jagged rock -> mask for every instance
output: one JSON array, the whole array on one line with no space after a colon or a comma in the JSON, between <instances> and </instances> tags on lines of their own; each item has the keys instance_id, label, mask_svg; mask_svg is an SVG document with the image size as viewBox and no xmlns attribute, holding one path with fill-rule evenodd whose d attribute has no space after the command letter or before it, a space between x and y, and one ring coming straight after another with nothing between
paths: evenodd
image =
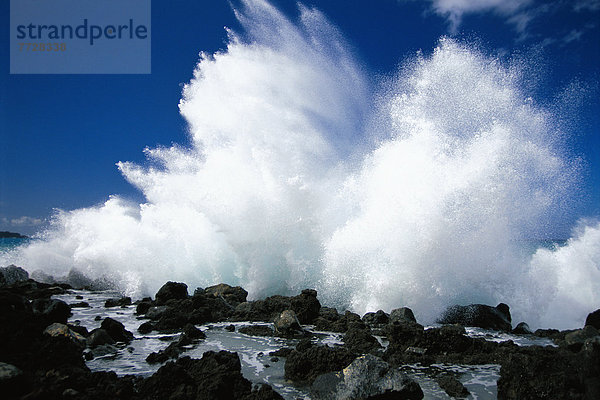
<instances>
[{"instance_id":1,"label":"jagged rock","mask_svg":"<svg viewBox=\"0 0 600 400\"><path fill-rule=\"evenodd\" d=\"M373 326L377 326L384 325L390 322L390 316L382 310L378 310L376 313L371 312L367 313L363 316L362 321L368 325Z\"/></svg>"},{"instance_id":2,"label":"jagged rock","mask_svg":"<svg viewBox=\"0 0 600 400\"><path fill-rule=\"evenodd\" d=\"M147 300L142 300L141 302L137 304L136 309L136 314L141 315L146 314L152 306L152 302Z\"/></svg>"},{"instance_id":3,"label":"jagged rock","mask_svg":"<svg viewBox=\"0 0 600 400\"><path fill-rule=\"evenodd\" d=\"M420 387L416 382L387 363L379 358L372 355L366 355L357 358L348 366L341 371L328 373L317 377L311 387L311 391L315 400L341 400L364 399L423 399L423 393Z\"/></svg>"},{"instance_id":4,"label":"jagged rock","mask_svg":"<svg viewBox=\"0 0 600 400\"><path fill-rule=\"evenodd\" d=\"M211 286L204 289L204 294L223 298L229 305L236 306L241 303L246 302L248 292L239 286L233 287L227 284L222 283L217 285Z\"/></svg>"},{"instance_id":5,"label":"jagged rock","mask_svg":"<svg viewBox=\"0 0 600 400\"><path fill-rule=\"evenodd\" d=\"M0 268L0 275L2 275L4 279L4 284L11 285L18 282L25 281L29 280L29 273L22 268L18 267L14 265L10 265L6 267Z\"/></svg>"},{"instance_id":6,"label":"jagged rock","mask_svg":"<svg viewBox=\"0 0 600 400\"><path fill-rule=\"evenodd\" d=\"M473 304L466 306L461 306L457 305L449 307L442 315L437 323L446 324L460 324L464 326L471 326L510 332L512 328L511 323L511 318L509 308L506 304L502 303L495 307L479 304Z\"/></svg>"},{"instance_id":7,"label":"jagged rock","mask_svg":"<svg viewBox=\"0 0 600 400\"><path fill-rule=\"evenodd\" d=\"M98 328L100 329L95 329L90 332L88 339L88 347L94 347L108 344L111 345L115 344L116 342L108 333L105 329Z\"/></svg>"},{"instance_id":8,"label":"jagged rock","mask_svg":"<svg viewBox=\"0 0 600 400\"><path fill-rule=\"evenodd\" d=\"M598 309L588 315L586 319L584 327L585 326L590 325L594 327L595 328L600 330L600 309Z\"/></svg>"},{"instance_id":9,"label":"jagged rock","mask_svg":"<svg viewBox=\"0 0 600 400\"><path fill-rule=\"evenodd\" d=\"M183 333L188 337L191 339L195 340L200 339L205 339L206 335L202 331L191 324L187 324L184 328Z\"/></svg>"},{"instance_id":10,"label":"jagged rock","mask_svg":"<svg viewBox=\"0 0 600 400\"><path fill-rule=\"evenodd\" d=\"M123 307L128 306L132 304L132 301L130 297L120 297L122 298L117 298L107 299L104 306L105 308L118 307Z\"/></svg>"},{"instance_id":11,"label":"jagged rock","mask_svg":"<svg viewBox=\"0 0 600 400\"><path fill-rule=\"evenodd\" d=\"M64 301L55 299L35 299L32 303L32 307L35 314L39 315L47 320L48 323L55 322L66 324L68 319L72 315L71 308Z\"/></svg>"},{"instance_id":12,"label":"jagged rock","mask_svg":"<svg viewBox=\"0 0 600 400\"><path fill-rule=\"evenodd\" d=\"M582 348L587 339L593 338L600 335L600 332L596 328L591 325L586 325L583 329L579 329L569 333L565 335L564 340L567 346L573 350L578 351Z\"/></svg>"},{"instance_id":13,"label":"jagged rock","mask_svg":"<svg viewBox=\"0 0 600 400\"><path fill-rule=\"evenodd\" d=\"M209 351L204 353L201 359L192 359L188 357L179 358L176 362L169 362L163 366L152 376L139 385L139 394L141 398L150 400L169 399L239 399L244 400L257 399L282 399L277 393L264 388L259 389L255 392L252 391L252 384L241 375L241 365L237 354L224 351L217 352Z\"/></svg>"},{"instance_id":14,"label":"jagged rock","mask_svg":"<svg viewBox=\"0 0 600 400\"><path fill-rule=\"evenodd\" d=\"M319 317L314 322L315 326L317 330L335 332L346 332L350 324L354 322L361 322L361 318L358 314L347 311L342 315L338 314L337 309L326 307L322 307L319 313Z\"/></svg>"},{"instance_id":15,"label":"jagged rock","mask_svg":"<svg viewBox=\"0 0 600 400\"><path fill-rule=\"evenodd\" d=\"M520 322L512 331L513 334L531 334L533 333L526 322Z\"/></svg>"},{"instance_id":16,"label":"jagged rock","mask_svg":"<svg viewBox=\"0 0 600 400\"><path fill-rule=\"evenodd\" d=\"M146 311L145 316L150 319L153 320L158 320L163 314L167 312L168 308L167 306L153 306L155 307L151 307Z\"/></svg>"},{"instance_id":17,"label":"jagged rock","mask_svg":"<svg viewBox=\"0 0 600 400\"><path fill-rule=\"evenodd\" d=\"M356 356L343 347L316 346L311 344L309 340L303 340L298 345L295 350L288 354L285 364L285 378L300 383L311 383L318 376L325 373L339 370L344 368L352 362Z\"/></svg>"},{"instance_id":18,"label":"jagged rock","mask_svg":"<svg viewBox=\"0 0 600 400\"><path fill-rule=\"evenodd\" d=\"M181 283L169 281L161 287L155 296L156 303L159 305L163 305L169 300L182 300L188 297L187 285L185 283Z\"/></svg>"},{"instance_id":19,"label":"jagged rock","mask_svg":"<svg viewBox=\"0 0 600 400\"><path fill-rule=\"evenodd\" d=\"M133 338L133 334L125 329L124 325L120 322L113 319L107 316L101 323L101 328L105 330L109 335L112 338L117 342L125 342L129 343Z\"/></svg>"},{"instance_id":20,"label":"jagged rock","mask_svg":"<svg viewBox=\"0 0 600 400\"><path fill-rule=\"evenodd\" d=\"M460 381L450 374L444 374L437 377L436 380L440 387L451 397L458 399L462 399L467 397L471 394L466 388Z\"/></svg>"},{"instance_id":21,"label":"jagged rock","mask_svg":"<svg viewBox=\"0 0 600 400\"><path fill-rule=\"evenodd\" d=\"M291 309L295 312L298 319L301 324L311 324L319 315L321 305L317 297L317 291L312 289L304 289L300 295L292 297L290 300Z\"/></svg>"},{"instance_id":22,"label":"jagged rock","mask_svg":"<svg viewBox=\"0 0 600 400\"><path fill-rule=\"evenodd\" d=\"M71 340L75 343L79 345L83 348L86 346L87 341L83 336L78 333L73 331L66 325L59 323L53 323L46 328L43 333L50 336L54 337L58 337L60 336L65 337Z\"/></svg>"},{"instance_id":23,"label":"jagged rock","mask_svg":"<svg viewBox=\"0 0 600 400\"><path fill-rule=\"evenodd\" d=\"M498 389L498 398L509 400L526 399L595 399L600 398L600 346L593 346L589 352L575 353L569 350L561 348L532 346L519 348L515 351L509 353L502 359L501 364L500 378L497 383Z\"/></svg>"},{"instance_id":24,"label":"jagged rock","mask_svg":"<svg viewBox=\"0 0 600 400\"><path fill-rule=\"evenodd\" d=\"M399 322L401 323L406 322L412 322L416 323L417 322L411 309L407 307L404 307L392 310L389 317L390 323Z\"/></svg>"},{"instance_id":25,"label":"jagged rock","mask_svg":"<svg viewBox=\"0 0 600 400\"><path fill-rule=\"evenodd\" d=\"M275 332L270 326L260 325L253 325L249 326L245 326L238 329L238 332L248 335L253 336L258 336L269 337L274 336Z\"/></svg>"},{"instance_id":26,"label":"jagged rock","mask_svg":"<svg viewBox=\"0 0 600 400\"><path fill-rule=\"evenodd\" d=\"M290 337L303 334L303 330L294 311L290 310L283 310L275 319L274 323L275 333L280 336Z\"/></svg>"},{"instance_id":27,"label":"jagged rock","mask_svg":"<svg viewBox=\"0 0 600 400\"><path fill-rule=\"evenodd\" d=\"M371 335L368 328L364 324L355 322L349 327L344 336L343 340L347 348L352 352L360 354L368 353L380 349L382 347L375 337Z\"/></svg>"}]
</instances>

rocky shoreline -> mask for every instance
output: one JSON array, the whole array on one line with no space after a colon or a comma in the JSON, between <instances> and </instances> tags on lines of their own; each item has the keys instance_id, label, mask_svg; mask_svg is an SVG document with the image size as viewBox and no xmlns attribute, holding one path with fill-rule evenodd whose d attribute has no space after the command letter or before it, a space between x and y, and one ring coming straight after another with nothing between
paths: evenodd
<instances>
[{"instance_id":1,"label":"rocky shoreline","mask_svg":"<svg viewBox=\"0 0 600 400\"><path fill-rule=\"evenodd\" d=\"M495 307L485 305L451 306L440 318L441 326L427 329L418 323L409 308L399 308L388 314L380 310L360 316L348 311L342 314L335 309L322 306L315 290L306 289L296 296L271 296L261 300L247 301L247 292L242 288L221 284L194 291L191 295L184 283L167 282L154 296L134 302L126 297L107 300L104 305L107 309L135 305L140 324L138 333L158 332L179 335L164 349L147 355L146 362L162 366L150 377L128 375L120 377L114 372L92 372L84 362L132 340L134 335L119 322L109 317L99 319L100 328L89 331L84 327L67 323L73 308L90 306L85 301L69 304L51 297L74 290L72 285L43 283L32 280L24 270L13 266L0 269L0 393L7 399L276 399L282 398L270 385L254 385L242 375L239 354L228 351L207 351L198 359L186 356L186 352L206 339L198 325L217 322L258 321L268 324L238 328L245 335L293 338L300 340L295 347L284 347L268 355L274 360L285 360L285 378L292 384L310 386L312 399L419 399L424 397L420 385L401 370L407 365L429 366L446 363L465 365L500 364L500 378L497 383L498 399L598 399L600 393L600 309L590 313L582 329L565 331L541 330L532 333L526 323L519 323L513 330L509 306L503 303ZM519 346L511 341L498 343L465 335L465 325L550 338L557 346ZM469 392L453 374L444 372L432 377L451 398L467 398ZM311 340L314 331L338 332L343 335L341 345L323 345ZM377 337L386 338L385 347ZM227 329L236 330L232 323Z\"/></svg>"}]
</instances>

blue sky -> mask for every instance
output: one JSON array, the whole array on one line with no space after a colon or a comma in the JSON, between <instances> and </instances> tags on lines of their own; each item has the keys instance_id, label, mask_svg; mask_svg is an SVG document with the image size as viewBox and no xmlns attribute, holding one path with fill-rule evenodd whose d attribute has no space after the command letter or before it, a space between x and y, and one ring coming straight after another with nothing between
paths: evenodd
<instances>
[{"instance_id":1,"label":"blue sky","mask_svg":"<svg viewBox=\"0 0 600 400\"><path fill-rule=\"evenodd\" d=\"M141 200L140 195L121 176L115 165L119 161L144 162L143 148L186 142L186 123L179 114L178 105L183 84L190 80L200 50L211 53L224 48L227 38L224 25L238 31L239 27L228 1L154 0L152 4L152 75L9 75L9 38L5 29L0 50L0 229L31 234L41 227L54 208L71 209L94 205L105 201L111 193ZM584 158L581 187L573 211L561 225L570 226L578 216L600 217L600 104L598 100L600 53L600 0L571 0L544 2L529 0L377 0L325 0L303 2L320 9L338 26L373 79L392 74L403 60L419 51L430 52L442 34L476 42L486 52L504 57L516 53L533 60L539 78L534 95L538 102L552 104L564 88L574 85L582 89L581 101L567 117L572 133L570 144L572 154ZM272 2L293 19L297 14L296 1L278 0ZM3 27L9 24L9 1L0 4Z\"/></svg>"}]
</instances>

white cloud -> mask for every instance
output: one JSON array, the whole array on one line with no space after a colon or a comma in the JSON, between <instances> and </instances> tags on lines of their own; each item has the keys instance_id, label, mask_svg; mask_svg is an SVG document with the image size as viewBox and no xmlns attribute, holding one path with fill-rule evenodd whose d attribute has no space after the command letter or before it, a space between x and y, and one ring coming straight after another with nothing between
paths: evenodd
<instances>
[{"instance_id":1,"label":"white cloud","mask_svg":"<svg viewBox=\"0 0 600 400\"><path fill-rule=\"evenodd\" d=\"M574 10L578 12L587 11L599 11L600 9L600 0L577 0L574 5Z\"/></svg>"},{"instance_id":2,"label":"white cloud","mask_svg":"<svg viewBox=\"0 0 600 400\"><path fill-rule=\"evenodd\" d=\"M565 44L571 43L571 42L580 40L584 32L581 30L573 29L562 39Z\"/></svg>"},{"instance_id":3,"label":"white cloud","mask_svg":"<svg viewBox=\"0 0 600 400\"><path fill-rule=\"evenodd\" d=\"M521 10L531 4L533 0L425 0L432 3L432 10L437 14L446 18L450 22L450 31L455 32L461 24L463 16L471 14L494 13L506 17L510 17L514 16ZM520 19L522 22L527 15L523 13Z\"/></svg>"},{"instance_id":4,"label":"white cloud","mask_svg":"<svg viewBox=\"0 0 600 400\"><path fill-rule=\"evenodd\" d=\"M20 216L22 217L10 219L5 217L1 218L0 221L3 225L8 225L17 227L30 226L35 226L43 224L43 220L38 218L26 216Z\"/></svg>"}]
</instances>

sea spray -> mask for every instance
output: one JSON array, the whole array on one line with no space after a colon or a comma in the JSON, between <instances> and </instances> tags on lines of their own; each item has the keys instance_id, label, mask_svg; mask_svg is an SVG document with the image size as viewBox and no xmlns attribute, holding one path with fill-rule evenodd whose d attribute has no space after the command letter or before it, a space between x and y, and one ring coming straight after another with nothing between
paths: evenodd
<instances>
[{"instance_id":1,"label":"sea spray","mask_svg":"<svg viewBox=\"0 0 600 400\"><path fill-rule=\"evenodd\" d=\"M4 265L10 263L60 276L74 268L92 277L107 277L132 296L151 295L167 280L184 281L192 288L222 282L244 285L252 298L315 287L324 303L361 312L411 306L420 322L431 323L447 304L506 302L512 306L515 320L525 320L532 325L575 327L598 305L597 282L600 227L592 225L557 251L539 250L534 255L524 250L523 241L547 233L544 228L566 203L578 166L555 139L564 137L553 116L521 90L521 72L466 45L443 37L431 56L420 55L407 62L390 87L379 93L370 88L370 81L337 31L319 11L300 6L300 19L295 25L264 0L246 0L236 14L245 29L245 36L230 31L227 49L212 55L202 54L190 83L185 86L179 110L189 123L189 144L146 149L148 164L118 163L125 178L143 193L146 202L137 205L115 195L99 206L57 213L39 240L0 256Z\"/></svg>"}]
</instances>

